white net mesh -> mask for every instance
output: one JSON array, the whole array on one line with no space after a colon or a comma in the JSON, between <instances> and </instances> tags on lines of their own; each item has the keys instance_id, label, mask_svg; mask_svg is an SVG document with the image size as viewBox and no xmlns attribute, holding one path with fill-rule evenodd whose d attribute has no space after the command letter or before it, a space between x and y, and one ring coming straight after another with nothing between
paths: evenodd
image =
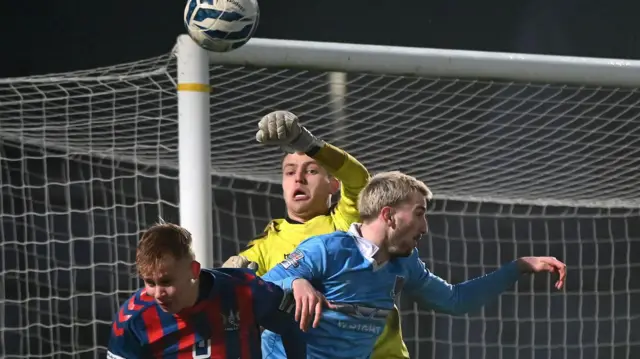
<instances>
[{"instance_id":1,"label":"white net mesh","mask_svg":"<svg viewBox=\"0 0 640 359\"><path fill-rule=\"evenodd\" d=\"M571 268L567 292L553 292L549 277L522 281L517 288L486 309L465 317L434 315L403 302L404 335L415 358L492 358L545 359L635 358L640 356L639 306L640 278L635 260L640 240L639 192L640 96L635 89L587 88L557 85L495 82L467 79L432 79L349 73L345 96L332 96L326 72L212 66L212 150L215 259L217 263L242 248L270 219L284 214L278 183L279 151L253 143L256 119L274 109L287 109L297 113L314 133L350 151L374 172L392 169L408 171L426 181L438 196L429 216L431 233L421 252L436 273L454 282L485 273L516 256L552 254L564 259ZM177 131L174 62L169 56L103 69L52 76L0 81L0 188L1 202L0 283L0 358L96 357L104 353L111 318L120 303L140 284L132 276L135 245L139 232L159 218L178 222ZM334 82L335 93L346 88Z\"/></svg>"},{"instance_id":2,"label":"white net mesh","mask_svg":"<svg viewBox=\"0 0 640 359\"><path fill-rule=\"evenodd\" d=\"M165 56L154 60L105 69L44 77L0 80L0 307L0 358L92 358L105 355L97 349L105 346L109 336L110 322L121 301L140 285L133 275L134 249L140 232L163 216L177 215L177 172L155 166L163 159L163 142L175 142L175 91L166 67L171 57ZM153 163L146 164L144 159L153 158ZM145 152L145 156L138 156L137 151Z\"/></svg>"},{"instance_id":3,"label":"white net mesh","mask_svg":"<svg viewBox=\"0 0 640 359\"><path fill-rule=\"evenodd\" d=\"M217 151L214 164L218 172L230 175L277 181L278 175L273 165L278 153L260 151L258 146L237 133L251 133L255 124L248 119L255 118L272 109L289 109L298 114L315 133L347 146L375 172L392 168L405 169L428 181L442 198L477 199L505 202L606 206L637 207L640 191L636 179L640 174L639 96L636 90L573 87L561 85L509 83L462 79L453 80L359 74L349 74L346 84L347 99L331 98L325 72L243 68L213 67L212 85L215 89L212 118L213 126L224 132L214 136L213 141L223 144ZM328 103L339 102L344 104L337 113ZM258 150L259 156L246 155ZM229 129L228 120L235 124Z\"/></svg>"}]
</instances>

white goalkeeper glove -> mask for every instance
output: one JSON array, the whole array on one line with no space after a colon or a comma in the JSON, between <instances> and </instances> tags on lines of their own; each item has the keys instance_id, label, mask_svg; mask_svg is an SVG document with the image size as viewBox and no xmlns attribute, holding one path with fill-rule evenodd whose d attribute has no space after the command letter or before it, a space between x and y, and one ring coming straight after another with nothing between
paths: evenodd
<instances>
[{"instance_id":1,"label":"white goalkeeper glove","mask_svg":"<svg viewBox=\"0 0 640 359\"><path fill-rule=\"evenodd\" d=\"M254 271L257 271L259 266L256 262L249 261L248 259L242 256L238 255L236 256L231 256L224 264L223 262L222 268L247 268Z\"/></svg>"},{"instance_id":2,"label":"white goalkeeper glove","mask_svg":"<svg viewBox=\"0 0 640 359\"><path fill-rule=\"evenodd\" d=\"M306 153L315 148L319 148L324 145L324 141L320 140L311 134L305 127L301 126L296 115L288 111L274 111L263 117L259 122L258 127L259 129L256 134L256 140L261 143L279 145L286 153L302 152Z\"/></svg>"}]
</instances>

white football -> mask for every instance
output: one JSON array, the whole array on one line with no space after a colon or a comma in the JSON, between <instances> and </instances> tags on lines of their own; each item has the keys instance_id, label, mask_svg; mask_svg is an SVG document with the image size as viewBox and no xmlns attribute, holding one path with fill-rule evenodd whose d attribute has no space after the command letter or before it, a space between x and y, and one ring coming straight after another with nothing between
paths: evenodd
<instances>
[{"instance_id":1,"label":"white football","mask_svg":"<svg viewBox=\"0 0 640 359\"><path fill-rule=\"evenodd\" d=\"M257 0L187 0L184 13L184 24L191 38L204 49L215 52L226 52L239 48L249 40L255 32L259 21L259 8Z\"/></svg>"}]
</instances>

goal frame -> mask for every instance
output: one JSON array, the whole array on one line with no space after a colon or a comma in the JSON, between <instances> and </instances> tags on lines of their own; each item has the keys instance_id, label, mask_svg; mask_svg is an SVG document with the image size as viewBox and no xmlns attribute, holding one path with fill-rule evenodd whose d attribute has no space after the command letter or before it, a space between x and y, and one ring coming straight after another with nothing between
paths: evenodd
<instances>
[{"instance_id":1,"label":"goal frame","mask_svg":"<svg viewBox=\"0 0 640 359\"><path fill-rule=\"evenodd\" d=\"M177 59L177 82L178 102L180 223L192 233L194 253L203 266L213 267L214 253L212 211L210 113L210 85L209 68L210 64L262 67L323 70L329 72L332 79L339 79L338 84L330 87L330 91L344 93L344 77L339 74L352 72L425 77L462 78L591 86L640 87L640 61L619 59L458 50L322 42L253 38L244 46L231 52L219 53L209 52L199 47L187 34L178 36L175 52Z\"/></svg>"}]
</instances>

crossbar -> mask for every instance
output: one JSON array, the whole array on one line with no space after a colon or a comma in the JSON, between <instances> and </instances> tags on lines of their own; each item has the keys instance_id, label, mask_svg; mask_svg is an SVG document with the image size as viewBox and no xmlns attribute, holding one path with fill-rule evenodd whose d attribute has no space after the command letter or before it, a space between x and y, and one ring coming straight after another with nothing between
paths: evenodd
<instances>
[{"instance_id":1,"label":"crossbar","mask_svg":"<svg viewBox=\"0 0 640 359\"><path fill-rule=\"evenodd\" d=\"M371 45L253 38L242 48L226 53L209 53L210 63L259 67L284 67L346 72L359 72L411 76L491 79L508 81L556 83L599 86L632 87L640 87L640 61L634 60L508 53Z\"/></svg>"}]
</instances>

